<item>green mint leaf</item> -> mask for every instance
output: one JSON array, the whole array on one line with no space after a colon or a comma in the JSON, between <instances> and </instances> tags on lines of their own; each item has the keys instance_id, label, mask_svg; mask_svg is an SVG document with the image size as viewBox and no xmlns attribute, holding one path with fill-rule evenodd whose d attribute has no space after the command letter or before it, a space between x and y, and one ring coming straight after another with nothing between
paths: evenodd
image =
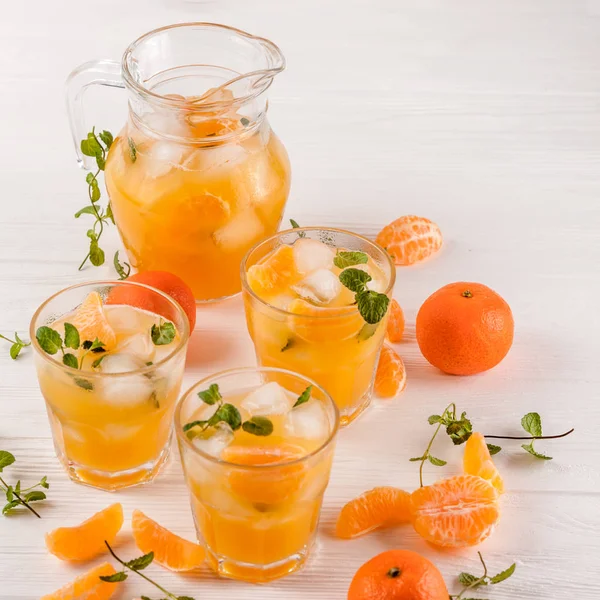
<instances>
[{"instance_id":1,"label":"green mint leaf","mask_svg":"<svg viewBox=\"0 0 600 600\"><path fill-rule=\"evenodd\" d=\"M144 569L152 563L154 559L154 551L143 555L143 556L133 559L125 563L128 568L135 571L139 571Z\"/></svg>"},{"instance_id":2,"label":"green mint leaf","mask_svg":"<svg viewBox=\"0 0 600 600\"><path fill-rule=\"evenodd\" d=\"M74 215L75 218L79 218L82 214L90 214L95 215L96 213L94 206L88 205L76 212Z\"/></svg>"},{"instance_id":3,"label":"green mint leaf","mask_svg":"<svg viewBox=\"0 0 600 600\"><path fill-rule=\"evenodd\" d=\"M502 449L500 446L488 443L486 444L489 451L492 456L500 452Z\"/></svg>"},{"instance_id":4,"label":"green mint leaf","mask_svg":"<svg viewBox=\"0 0 600 600\"><path fill-rule=\"evenodd\" d=\"M529 443L531 444L522 444L522 446L521 447L533 456L539 459L546 460L552 460L552 457L543 454L536 451L533 446L533 442Z\"/></svg>"},{"instance_id":5,"label":"green mint leaf","mask_svg":"<svg viewBox=\"0 0 600 600\"><path fill-rule=\"evenodd\" d=\"M47 481L47 476L43 476L41 480L39 485L44 488L48 490L50 486L48 482Z\"/></svg>"},{"instance_id":6,"label":"green mint leaf","mask_svg":"<svg viewBox=\"0 0 600 600\"><path fill-rule=\"evenodd\" d=\"M94 389L93 385L89 380L82 378L75 377L74 380L75 384L83 389L87 391L91 391Z\"/></svg>"},{"instance_id":7,"label":"green mint leaf","mask_svg":"<svg viewBox=\"0 0 600 600\"><path fill-rule=\"evenodd\" d=\"M241 416L238 409L234 405L226 403L226 404L221 405L209 420L209 425L213 426L220 422L226 422L234 431L240 428L242 424Z\"/></svg>"},{"instance_id":8,"label":"green mint leaf","mask_svg":"<svg viewBox=\"0 0 600 600\"><path fill-rule=\"evenodd\" d=\"M283 352L287 350L292 347L293 347L294 343L295 343L293 338L289 338L286 342L284 346L281 348L281 352Z\"/></svg>"},{"instance_id":9,"label":"green mint leaf","mask_svg":"<svg viewBox=\"0 0 600 600\"><path fill-rule=\"evenodd\" d=\"M472 423L466 416L466 412L463 412L460 419L450 421L446 428L446 432L451 439L454 445L460 445L466 442L472 434Z\"/></svg>"},{"instance_id":10,"label":"green mint leaf","mask_svg":"<svg viewBox=\"0 0 600 600\"><path fill-rule=\"evenodd\" d=\"M97 239L92 238L90 239L89 258L90 262L95 266L101 266L105 261L105 254L103 250L99 247Z\"/></svg>"},{"instance_id":11,"label":"green mint leaf","mask_svg":"<svg viewBox=\"0 0 600 600\"><path fill-rule=\"evenodd\" d=\"M186 432L193 428L197 426L201 426L202 427L204 426L209 422L205 420L196 420L188 423L183 426L183 432Z\"/></svg>"},{"instance_id":12,"label":"green mint leaf","mask_svg":"<svg viewBox=\"0 0 600 600\"><path fill-rule=\"evenodd\" d=\"M539 414L535 412L531 412L526 414L521 420L521 424L524 430L534 437L542 436L542 429L541 418Z\"/></svg>"},{"instance_id":13,"label":"green mint leaf","mask_svg":"<svg viewBox=\"0 0 600 600\"><path fill-rule=\"evenodd\" d=\"M365 288L366 283L372 280L372 277L364 271L353 268L347 268L340 273L339 278L341 283L347 288L356 293L362 292Z\"/></svg>"},{"instance_id":14,"label":"green mint leaf","mask_svg":"<svg viewBox=\"0 0 600 600\"><path fill-rule=\"evenodd\" d=\"M116 271L119 276L119 280L123 280L127 278L130 274L131 270L131 266L126 262L124 262L124 266L120 264L119 257L119 251L116 251L114 256L113 263L114 267Z\"/></svg>"},{"instance_id":15,"label":"green mint leaf","mask_svg":"<svg viewBox=\"0 0 600 600\"><path fill-rule=\"evenodd\" d=\"M98 142L93 132L87 133L87 138L81 141L80 146L81 151L84 155L92 157L101 157L103 153L103 149Z\"/></svg>"},{"instance_id":16,"label":"green mint leaf","mask_svg":"<svg viewBox=\"0 0 600 600\"><path fill-rule=\"evenodd\" d=\"M424 456L410 458L409 461L412 462L418 462L426 460L428 457L428 455L422 455Z\"/></svg>"},{"instance_id":17,"label":"green mint leaf","mask_svg":"<svg viewBox=\"0 0 600 600\"><path fill-rule=\"evenodd\" d=\"M198 397L205 403L209 405L213 405L222 399L222 397L220 393L218 384L211 384L208 389L198 392Z\"/></svg>"},{"instance_id":18,"label":"green mint leaf","mask_svg":"<svg viewBox=\"0 0 600 600\"><path fill-rule=\"evenodd\" d=\"M495 584L499 583L507 579L512 576L515 571L516 567L516 563L514 563L505 570L490 578L490 583Z\"/></svg>"},{"instance_id":19,"label":"green mint leaf","mask_svg":"<svg viewBox=\"0 0 600 600\"><path fill-rule=\"evenodd\" d=\"M92 368L98 368L103 360L107 355L108 354L103 354L103 355L93 361L92 365Z\"/></svg>"},{"instance_id":20,"label":"green mint leaf","mask_svg":"<svg viewBox=\"0 0 600 600\"><path fill-rule=\"evenodd\" d=\"M245 127L249 125L250 121L246 117L242 117L240 120L240 123Z\"/></svg>"},{"instance_id":21,"label":"green mint leaf","mask_svg":"<svg viewBox=\"0 0 600 600\"><path fill-rule=\"evenodd\" d=\"M90 344L88 349L93 352L103 352L105 351L104 346L105 344L96 337L92 343ZM84 345L85 347L85 342Z\"/></svg>"},{"instance_id":22,"label":"green mint leaf","mask_svg":"<svg viewBox=\"0 0 600 600\"><path fill-rule=\"evenodd\" d=\"M93 342L89 340L87 340L82 343L82 348L85 350L90 350L92 346Z\"/></svg>"},{"instance_id":23,"label":"green mint leaf","mask_svg":"<svg viewBox=\"0 0 600 600\"><path fill-rule=\"evenodd\" d=\"M145 361L145 366L152 366L154 363L151 361L147 361L146 363Z\"/></svg>"},{"instance_id":24,"label":"green mint leaf","mask_svg":"<svg viewBox=\"0 0 600 600\"><path fill-rule=\"evenodd\" d=\"M90 199L92 203L96 202L100 199L101 195L101 194L97 179L93 178L92 182L90 185Z\"/></svg>"},{"instance_id":25,"label":"green mint leaf","mask_svg":"<svg viewBox=\"0 0 600 600\"><path fill-rule=\"evenodd\" d=\"M433 455L428 455L427 459L428 457L429 462L435 466L443 466L447 464L447 461L431 456Z\"/></svg>"},{"instance_id":26,"label":"green mint leaf","mask_svg":"<svg viewBox=\"0 0 600 600\"><path fill-rule=\"evenodd\" d=\"M30 342L27 342L21 339L18 334L19 333L15 332L15 338L16 342L20 344L21 346L25 347L30 345Z\"/></svg>"},{"instance_id":27,"label":"green mint leaf","mask_svg":"<svg viewBox=\"0 0 600 600\"><path fill-rule=\"evenodd\" d=\"M78 361L76 357L71 353L65 353L63 356L62 362L67 366L77 369L79 365L78 366Z\"/></svg>"},{"instance_id":28,"label":"green mint leaf","mask_svg":"<svg viewBox=\"0 0 600 600\"><path fill-rule=\"evenodd\" d=\"M9 352L10 357L14 360L19 356L19 354L23 347L23 344L19 343L20 342L16 342L11 345Z\"/></svg>"},{"instance_id":29,"label":"green mint leaf","mask_svg":"<svg viewBox=\"0 0 600 600\"><path fill-rule=\"evenodd\" d=\"M293 407L294 408L308 402L311 396L312 389L312 385L311 385L306 388L298 398Z\"/></svg>"},{"instance_id":30,"label":"green mint leaf","mask_svg":"<svg viewBox=\"0 0 600 600\"><path fill-rule=\"evenodd\" d=\"M141 598L139 599L144 600L152 600L148 597L143 595L139 597Z\"/></svg>"},{"instance_id":31,"label":"green mint leaf","mask_svg":"<svg viewBox=\"0 0 600 600\"><path fill-rule=\"evenodd\" d=\"M431 425L442 422L443 418L439 415L432 415L428 417L428 423Z\"/></svg>"},{"instance_id":32,"label":"green mint leaf","mask_svg":"<svg viewBox=\"0 0 600 600\"><path fill-rule=\"evenodd\" d=\"M0 472L2 472L4 468L8 467L14 463L16 459L15 459L14 455L9 452L4 450L0 450Z\"/></svg>"},{"instance_id":33,"label":"green mint leaf","mask_svg":"<svg viewBox=\"0 0 600 600\"><path fill-rule=\"evenodd\" d=\"M381 321L385 315L387 311L389 303L389 298L384 294L373 291L365 291L367 290L359 292L356 296L358 310L365 321L370 324L375 324Z\"/></svg>"},{"instance_id":34,"label":"green mint leaf","mask_svg":"<svg viewBox=\"0 0 600 600\"><path fill-rule=\"evenodd\" d=\"M98 136L102 141L105 145L107 149L110 149L114 140L113 135L108 131L104 130L98 134Z\"/></svg>"},{"instance_id":35,"label":"green mint leaf","mask_svg":"<svg viewBox=\"0 0 600 600\"><path fill-rule=\"evenodd\" d=\"M46 326L39 327L36 332L36 338L42 350L51 355L56 354L62 347L63 343L60 334L55 330Z\"/></svg>"},{"instance_id":36,"label":"green mint leaf","mask_svg":"<svg viewBox=\"0 0 600 600\"><path fill-rule=\"evenodd\" d=\"M7 502L12 502L14 497L13 491L14 493L13 487L9 485L6 490L6 492L5 494Z\"/></svg>"},{"instance_id":37,"label":"green mint leaf","mask_svg":"<svg viewBox=\"0 0 600 600\"><path fill-rule=\"evenodd\" d=\"M114 224L115 224L114 215L112 209L112 205L110 201L107 203L106 212L106 218L111 220L110 221Z\"/></svg>"},{"instance_id":38,"label":"green mint leaf","mask_svg":"<svg viewBox=\"0 0 600 600\"><path fill-rule=\"evenodd\" d=\"M261 416L255 416L248 420L242 423L242 429L248 433L258 436L266 436L270 435L273 431L273 423L268 418Z\"/></svg>"},{"instance_id":39,"label":"green mint leaf","mask_svg":"<svg viewBox=\"0 0 600 600\"><path fill-rule=\"evenodd\" d=\"M26 494L25 499L24 497L25 502L31 502L40 501L46 499L46 495L43 491L35 490L37 491L32 491Z\"/></svg>"},{"instance_id":40,"label":"green mint leaf","mask_svg":"<svg viewBox=\"0 0 600 600\"><path fill-rule=\"evenodd\" d=\"M366 264L368 261L368 256L366 253L358 251L338 251L335 256L333 260L334 265L339 268L342 269L356 265L361 264Z\"/></svg>"},{"instance_id":41,"label":"green mint leaf","mask_svg":"<svg viewBox=\"0 0 600 600\"><path fill-rule=\"evenodd\" d=\"M187 596L179 596L178 595L177 600L195 600L194 598Z\"/></svg>"},{"instance_id":42,"label":"green mint leaf","mask_svg":"<svg viewBox=\"0 0 600 600\"><path fill-rule=\"evenodd\" d=\"M105 581L103 582L113 583L125 581L128 577L127 572L126 574L123 570L122 572L117 572L111 575L105 576L99 576L100 580Z\"/></svg>"},{"instance_id":43,"label":"green mint leaf","mask_svg":"<svg viewBox=\"0 0 600 600\"><path fill-rule=\"evenodd\" d=\"M65 334L64 339L64 343L66 347L76 350L80 347L80 336L78 331L75 326L65 321L64 328Z\"/></svg>"},{"instance_id":44,"label":"green mint leaf","mask_svg":"<svg viewBox=\"0 0 600 600\"><path fill-rule=\"evenodd\" d=\"M167 345L171 343L175 337L176 333L175 327L173 323L161 321L159 325L152 325L151 332L151 338L154 344L158 346L163 345Z\"/></svg>"},{"instance_id":45,"label":"green mint leaf","mask_svg":"<svg viewBox=\"0 0 600 600\"><path fill-rule=\"evenodd\" d=\"M13 501L7 503L3 508L2 510L2 514L5 515L9 513L12 509L20 505L21 504L19 500L11 500Z\"/></svg>"},{"instance_id":46,"label":"green mint leaf","mask_svg":"<svg viewBox=\"0 0 600 600\"><path fill-rule=\"evenodd\" d=\"M377 330L378 324L365 323L356 336L359 341L365 341L373 336Z\"/></svg>"},{"instance_id":47,"label":"green mint leaf","mask_svg":"<svg viewBox=\"0 0 600 600\"><path fill-rule=\"evenodd\" d=\"M300 225L294 219L290 219L290 223L292 226L292 228L300 228Z\"/></svg>"},{"instance_id":48,"label":"green mint leaf","mask_svg":"<svg viewBox=\"0 0 600 600\"><path fill-rule=\"evenodd\" d=\"M135 163L137 159L137 149L136 145L134 141L130 136L128 139L129 152L129 156L132 163Z\"/></svg>"},{"instance_id":49,"label":"green mint leaf","mask_svg":"<svg viewBox=\"0 0 600 600\"><path fill-rule=\"evenodd\" d=\"M22 481L18 480L14 488L16 493L19 494L21 490L21 482Z\"/></svg>"},{"instance_id":50,"label":"green mint leaf","mask_svg":"<svg viewBox=\"0 0 600 600\"><path fill-rule=\"evenodd\" d=\"M478 577L469 573L463 572L459 574L458 579L460 583L464 586L468 587L470 586L480 579L480 577Z\"/></svg>"},{"instance_id":51,"label":"green mint leaf","mask_svg":"<svg viewBox=\"0 0 600 600\"><path fill-rule=\"evenodd\" d=\"M104 156L96 156L95 158L97 166L99 170L104 171L105 169L106 162Z\"/></svg>"}]
</instances>

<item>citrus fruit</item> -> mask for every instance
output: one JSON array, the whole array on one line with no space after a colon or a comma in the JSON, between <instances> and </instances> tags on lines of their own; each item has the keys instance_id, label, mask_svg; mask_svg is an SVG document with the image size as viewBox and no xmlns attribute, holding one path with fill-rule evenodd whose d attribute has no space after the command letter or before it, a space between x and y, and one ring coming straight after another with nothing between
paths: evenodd
<instances>
[{"instance_id":1,"label":"citrus fruit","mask_svg":"<svg viewBox=\"0 0 600 600\"><path fill-rule=\"evenodd\" d=\"M100 295L94 291L89 293L70 320L70 323L76 327L79 333L81 342L88 341L93 341L97 338L102 342L107 349L111 349L116 343L116 335L109 323L104 313L102 300Z\"/></svg>"},{"instance_id":2,"label":"citrus fruit","mask_svg":"<svg viewBox=\"0 0 600 600\"><path fill-rule=\"evenodd\" d=\"M510 307L499 295L488 287L477 283L458 282L444 286L427 298L419 310L416 321L416 337L422 354L432 365L449 374L468 375L479 373L496 366L507 354L512 344L514 331L514 322Z\"/></svg>"},{"instance_id":3,"label":"citrus fruit","mask_svg":"<svg viewBox=\"0 0 600 600\"><path fill-rule=\"evenodd\" d=\"M342 509L338 518L336 528L336 535L341 538L348 539L360 536L380 527L392 526L410 522L410 494L395 487L377 487L364 493L346 504Z\"/></svg>"},{"instance_id":4,"label":"citrus fruit","mask_svg":"<svg viewBox=\"0 0 600 600\"><path fill-rule=\"evenodd\" d=\"M284 464L302 457L305 453L302 448L289 444L284 444L277 446L229 446L223 451L222 458L226 461L242 466L266 466L264 469L247 469L231 467L229 477L229 485L232 491L249 502L259 504L277 504L284 501L298 490L303 482L305 465L301 463Z\"/></svg>"},{"instance_id":5,"label":"citrus fruit","mask_svg":"<svg viewBox=\"0 0 600 600\"><path fill-rule=\"evenodd\" d=\"M388 340L393 343L401 341L404 332L405 324L404 315L402 309L397 300L392 299L389 306L389 313L386 332Z\"/></svg>"},{"instance_id":6,"label":"citrus fruit","mask_svg":"<svg viewBox=\"0 0 600 600\"><path fill-rule=\"evenodd\" d=\"M246 275L250 288L261 298L283 292L297 273L294 256L294 251L292 247L287 245L280 246L262 262L252 265L248 270Z\"/></svg>"},{"instance_id":7,"label":"citrus fruit","mask_svg":"<svg viewBox=\"0 0 600 600\"><path fill-rule=\"evenodd\" d=\"M439 250L442 245L442 235L438 226L427 218L409 215L397 219L382 229L376 238L376 242L385 248L393 259L396 265L410 265L427 258Z\"/></svg>"},{"instance_id":8,"label":"citrus fruit","mask_svg":"<svg viewBox=\"0 0 600 600\"><path fill-rule=\"evenodd\" d=\"M155 562L173 571L187 571L195 569L202 565L206 554L203 547L179 537L157 523L138 510L134 510L132 516L132 529L135 542L138 548L144 553L154 552L154 558Z\"/></svg>"},{"instance_id":9,"label":"citrus fruit","mask_svg":"<svg viewBox=\"0 0 600 600\"><path fill-rule=\"evenodd\" d=\"M164 271L144 271L128 277L126 281L148 285L161 291L175 300L182 307L188 318L191 332L195 329L196 317L196 306L194 296L189 286L179 277L172 273ZM161 299L146 289L123 285L112 288L108 296L107 304L126 304L170 318L165 312L165 304Z\"/></svg>"},{"instance_id":10,"label":"citrus fruit","mask_svg":"<svg viewBox=\"0 0 600 600\"><path fill-rule=\"evenodd\" d=\"M365 325L365 321L354 306L338 307L319 307L297 297L288 305L288 311L299 316L290 318L291 327L300 338L313 343L327 342L344 340L357 335Z\"/></svg>"},{"instance_id":11,"label":"citrus fruit","mask_svg":"<svg viewBox=\"0 0 600 600\"><path fill-rule=\"evenodd\" d=\"M104 582L98 578L101 576L109 576L114 574L115 570L111 564L107 562L94 568L53 593L43 596L40 600L107 600L112 597L118 588L117 584Z\"/></svg>"},{"instance_id":12,"label":"citrus fruit","mask_svg":"<svg viewBox=\"0 0 600 600\"><path fill-rule=\"evenodd\" d=\"M390 347L384 344L381 350L375 378L374 389L377 395L384 398L393 397L405 389L407 379L404 364L401 357Z\"/></svg>"},{"instance_id":13,"label":"citrus fruit","mask_svg":"<svg viewBox=\"0 0 600 600\"><path fill-rule=\"evenodd\" d=\"M443 578L436 566L423 556L415 552L407 550L388 550L374 557L361 566L356 573L351 583L347 596L348 600L448 600L449 594Z\"/></svg>"},{"instance_id":14,"label":"citrus fruit","mask_svg":"<svg viewBox=\"0 0 600 600\"><path fill-rule=\"evenodd\" d=\"M466 474L438 481L433 485L421 487L412 493L410 502L413 526L424 539L438 546L447 547L463 547L478 544L490 535L499 519L498 492L490 482L477 476Z\"/></svg>"},{"instance_id":15,"label":"citrus fruit","mask_svg":"<svg viewBox=\"0 0 600 600\"><path fill-rule=\"evenodd\" d=\"M463 459L463 469L465 473L479 476L489 481L497 490L500 494L504 492L504 483L498 471L491 458L491 456L483 435L478 432L474 432L466 442Z\"/></svg>"},{"instance_id":16,"label":"citrus fruit","mask_svg":"<svg viewBox=\"0 0 600 600\"><path fill-rule=\"evenodd\" d=\"M84 561L92 558L106 550L105 540L112 543L123 524L123 511L121 503L115 503L97 513L77 526L58 528L46 534L45 538L47 549L61 560L78 561Z\"/></svg>"}]
</instances>

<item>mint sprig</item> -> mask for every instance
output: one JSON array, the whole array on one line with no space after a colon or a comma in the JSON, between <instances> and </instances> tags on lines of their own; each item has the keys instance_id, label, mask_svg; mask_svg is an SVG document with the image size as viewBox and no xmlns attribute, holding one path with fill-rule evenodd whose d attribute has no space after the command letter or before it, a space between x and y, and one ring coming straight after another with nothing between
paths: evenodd
<instances>
[{"instance_id":1,"label":"mint sprig","mask_svg":"<svg viewBox=\"0 0 600 600\"><path fill-rule=\"evenodd\" d=\"M46 494L42 491L36 488L40 487L46 489L50 487L47 481L47 477L43 476L39 483L27 488L22 488L20 479L14 486L7 484L4 479L0 476L0 488L5 494L7 502L1 511L3 515L9 514L15 508L22 506L26 508L37 517L41 518L40 514L29 504L46 499ZM0 474L7 467L15 463L16 460L13 454L4 450L0 450Z\"/></svg>"},{"instance_id":2,"label":"mint sprig","mask_svg":"<svg viewBox=\"0 0 600 600\"><path fill-rule=\"evenodd\" d=\"M79 267L79 271L83 268L88 260L95 266L101 266L105 261L105 254L99 243L105 227L110 222L115 222L109 201L105 210L99 204L101 194L98 176L104 171L108 154L114 140L112 134L105 130L96 135L94 127L85 139L81 140L80 147L82 153L86 156L95 158L97 169L95 173L89 172L86 176L86 182L88 186L88 196L90 203L75 213L75 219L87 213L95 218L92 228L88 230L86 234L89 239L89 250Z\"/></svg>"},{"instance_id":3,"label":"mint sprig","mask_svg":"<svg viewBox=\"0 0 600 600\"><path fill-rule=\"evenodd\" d=\"M338 251L335 256L333 260L334 265L340 269L344 269L355 265L368 263L368 256L365 252L357 251Z\"/></svg>"},{"instance_id":4,"label":"mint sprig","mask_svg":"<svg viewBox=\"0 0 600 600\"><path fill-rule=\"evenodd\" d=\"M311 396L312 389L312 385L309 385L302 393L298 398L292 408L296 408L296 407L308 402Z\"/></svg>"},{"instance_id":5,"label":"mint sprig","mask_svg":"<svg viewBox=\"0 0 600 600\"><path fill-rule=\"evenodd\" d=\"M233 431L235 431L241 428L248 433L259 436L266 436L271 434L273 430L273 424L268 418L255 416L248 420L243 422L239 410L233 405L229 403L224 403L218 384L212 384L205 390L200 391L197 395L207 405L217 405L217 409L209 419L205 420L196 420L189 422L183 426L183 431L187 433L199 427L199 431L192 431L189 437L194 437L211 427L215 427L222 422L228 424Z\"/></svg>"},{"instance_id":6,"label":"mint sprig","mask_svg":"<svg viewBox=\"0 0 600 600\"><path fill-rule=\"evenodd\" d=\"M151 328L151 338L153 343L158 346L163 345L167 345L171 343L175 337L176 331L174 324L170 322L166 322L161 319L159 325L153 324Z\"/></svg>"},{"instance_id":7,"label":"mint sprig","mask_svg":"<svg viewBox=\"0 0 600 600\"><path fill-rule=\"evenodd\" d=\"M11 339L0 334L0 338L12 344L9 351L10 357L14 360L16 360L20 353L22 349L31 345L31 341L25 341L20 338L17 332L15 332L15 340Z\"/></svg>"},{"instance_id":8,"label":"mint sprig","mask_svg":"<svg viewBox=\"0 0 600 600\"><path fill-rule=\"evenodd\" d=\"M299 229L300 227L300 225L293 219L289 219L290 223L294 229ZM306 233L304 232L298 232L298 234L297 234L299 238L303 238L306 237Z\"/></svg>"},{"instance_id":9,"label":"mint sprig","mask_svg":"<svg viewBox=\"0 0 600 600\"><path fill-rule=\"evenodd\" d=\"M346 268L339 275L340 282L351 291L355 292L355 299L358 310L366 323L373 325L381 321L384 317L387 311L389 304L389 298L384 294L366 289L366 284L372 280L372 277L366 272L359 269L351 268Z\"/></svg>"},{"instance_id":10,"label":"mint sprig","mask_svg":"<svg viewBox=\"0 0 600 600\"><path fill-rule=\"evenodd\" d=\"M487 566L480 552L477 553L484 570L483 574L479 576L464 572L460 573L458 577L459 582L465 587L458 595L450 595L450 600L475 600L466 598L464 594L481 586L494 585L503 582L514 574L516 567L516 563L511 564L508 568L493 576L489 576Z\"/></svg>"}]
</instances>

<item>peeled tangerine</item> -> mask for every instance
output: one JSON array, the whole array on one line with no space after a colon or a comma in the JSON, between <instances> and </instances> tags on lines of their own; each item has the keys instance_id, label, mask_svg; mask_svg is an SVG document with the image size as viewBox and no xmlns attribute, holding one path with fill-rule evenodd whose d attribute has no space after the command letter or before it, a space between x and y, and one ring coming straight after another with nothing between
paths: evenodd
<instances>
[{"instance_id":1,"label":"peeled tangerine","mask_svg":"<svg viewBox=\"0 0 600 600\"><path fill-rule=\"evenodd\" d=\"M70 561L86 561L107 550L105 542L112 543L123 524L123 511L121 503L115 503L94 515L76 527L61 527L46 534L45 539L48 550L60 559Z\"/></svg>"},{"instance_id":2,"label":"peeled tangerine","mask_svg":"<svg viewBox=\"0 0 600 600\"><path fill-rule=\"evenodd\" d=\"M109 576L114 574L115 570L111 564L107 562L92 569L86 573L53 593L43 596L40 600L109 600L118 589L118 584L101 581L99 576Z\"/></svg>"}]
</instances>

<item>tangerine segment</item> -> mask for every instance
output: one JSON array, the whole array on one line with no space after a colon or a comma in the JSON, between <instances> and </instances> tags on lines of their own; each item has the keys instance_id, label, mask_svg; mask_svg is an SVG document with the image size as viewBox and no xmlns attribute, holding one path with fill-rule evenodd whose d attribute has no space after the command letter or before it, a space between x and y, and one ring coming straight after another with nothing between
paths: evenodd
<instances>
[{"instance_id":1,"label":"tangerine segment","mask_svg":"<svg viewBox=\"0 0 600 600\"><path fill-rule=\"evenodd\" d=\"M504 491L504 483L498 471L491 458L491 456L483 435L478 432L474 432L469 438L466 443L463 459L463 469L465 473L479 476L489 481L497 490L501 495Z\"/></svg>"},{"instance_id":2,"label":"tangerine segment","mask_svg":"<svg viewBox=\"0 0 600 600\"><path fill-rule=\"evenodd\" d=\"M277 504L286 500L300 488L304 479L306 466L302 463L284 464L302 457L306 452L301 448L288 443L277 446L229 446L223 452L222 458L241 467L237 468L232 466L228 478L229 486L234 493L251 503L260 504ZM243 466L262 466L266 469L244 469Z\"/></svg>"},{"instance_id":3,"label":"tangerine segment","mask_svg":"<svg viewBox=\"0 0 600 600\"><path fill-rule=\"evenodd\" d=\"M405 321L403 311L397 300L392 299L389 306L389 314L386 332L388 338L390 342L395 343L400 342L403 336L405 325Z\"/></svg>"},{"instance_id":4,"label":"tangerine segment","mask_svg":"<svg viewBox=\"0 0 600 600\"><path fill-rule=\"evenodd\" d=\"M259 297L263 298L284 291L297 274L293 248L287 245L283 245L278 248L262 262L251 266L247 272L247 276L248 282L251 288Z\"/></svg>"},{"instance_id":5,"label":"tangerine segment","mask_svg":"<svg viewBox=\"0 0 600 600\"><path fill-rule=\"evenodd\" d=\"M117 589L117 584L100 581L99 576L109 576L114 574L115 570L111 564L107 562L92 569L83 575L78 577L73 581L53 593L43 596L40 600L108 600L113 596Z\"/></svg>"},{"instance_id":6,"label":"tangerine segment","mask_svg":"<svg viewBox=\"0 0 600 600\"><path fill-rule=\"evenodd\" d=\"M346 504L341 510L336 527L336 535L341 538L348 539L360 536L380 527L398 525L410 522L411 517L410 510L410 493L394 487L377 487L364 493Z\"/></svg>"},{"instance_id":7,"label":"tangerine segment","mask_svg":"<svg viewBox=\"0 0 600 600\"><path fill-rule=\"evenodd\" d=\"M78 526L58 528L46 534L45 539L48 551L62 560L77 561L84 561L92 558L106 550L105 540L112 543L123 524L123 511L121 503L115 503L93 515Z\"/></svg>"},{"instance_id":8,"label":"tangerine segment","mask_svg":"<svg viewBox=\"0 0 600 600\"><path fill-rule=\"evenodd\" d=\"M356 336L365 325L365 321L354 306L340 307L317 307L302 299L297 298L290 303L287 310L299 317L291 317L291 326L298 336L308 342L315 343L341 341Z\"/></svg>"},{"instance_id":9,"label":"tangerine segment","mask_svg":"<svg viewBox=\"0 0 600 600\"><path fill-rule=\"evenodd\" d=\"M382 229L376 238L376 242L385 248L392 257L396 265L410 265L429 257L440 249L442 245L442 235L438 226L427 218L409 215L397 219Z\"/></svg>"},{"instance_id":10,"label":"tangerine segment","mask_svg":"<svg viewBox=\"0 0 600 600\"><path fill-rule=\"evenodd\" d=\"M89 293L80 306L79 306L70 322L78 329L80 335L81 341L93 341L97 338L102 342L107 350L112 349L116 344L116 335L104 313L102 300L98 292L94 291Z\"/></svg>"},{"instance_id":11,"label":"tangerine segment","mask_svg":"<svg viewBox=\"0 0 600 600\"><path fill-rule=\"evenodd\" d=\"M137 546L144 553L154 552L155 562L173 571L188 571L198 568L203 564L206 554L203 547L177 536L148 517L139 510L134 510L132 516L132 530L134 539Z\"/></svg>"},{"instance_id":12,"label":"tangerine segment","mask_svg":"<svg viewBox=\"0 0 600 600\"><path fill-rule=\"evenodd\" d=\"M377 395L381 397L388 398L394 397L406 388L407 379L406 372L402 358L388 345L384 345L381 350L380 356L375 378L374 389Z\"/></svg>"},{"instance_id":13,"label":"tangerine segment","mask_svg":"<svg viewBox=\"0 0 600 600\"><path fill-rule=\"evenodd\" d=\"M490 535L499 519L498 492L491 483L477 476L467 474L441 480L430 486L421 487L412 493L410 503L413 527L426 540L440 547L463 547L478 544Z\"/></svg>"}]
</instances>

